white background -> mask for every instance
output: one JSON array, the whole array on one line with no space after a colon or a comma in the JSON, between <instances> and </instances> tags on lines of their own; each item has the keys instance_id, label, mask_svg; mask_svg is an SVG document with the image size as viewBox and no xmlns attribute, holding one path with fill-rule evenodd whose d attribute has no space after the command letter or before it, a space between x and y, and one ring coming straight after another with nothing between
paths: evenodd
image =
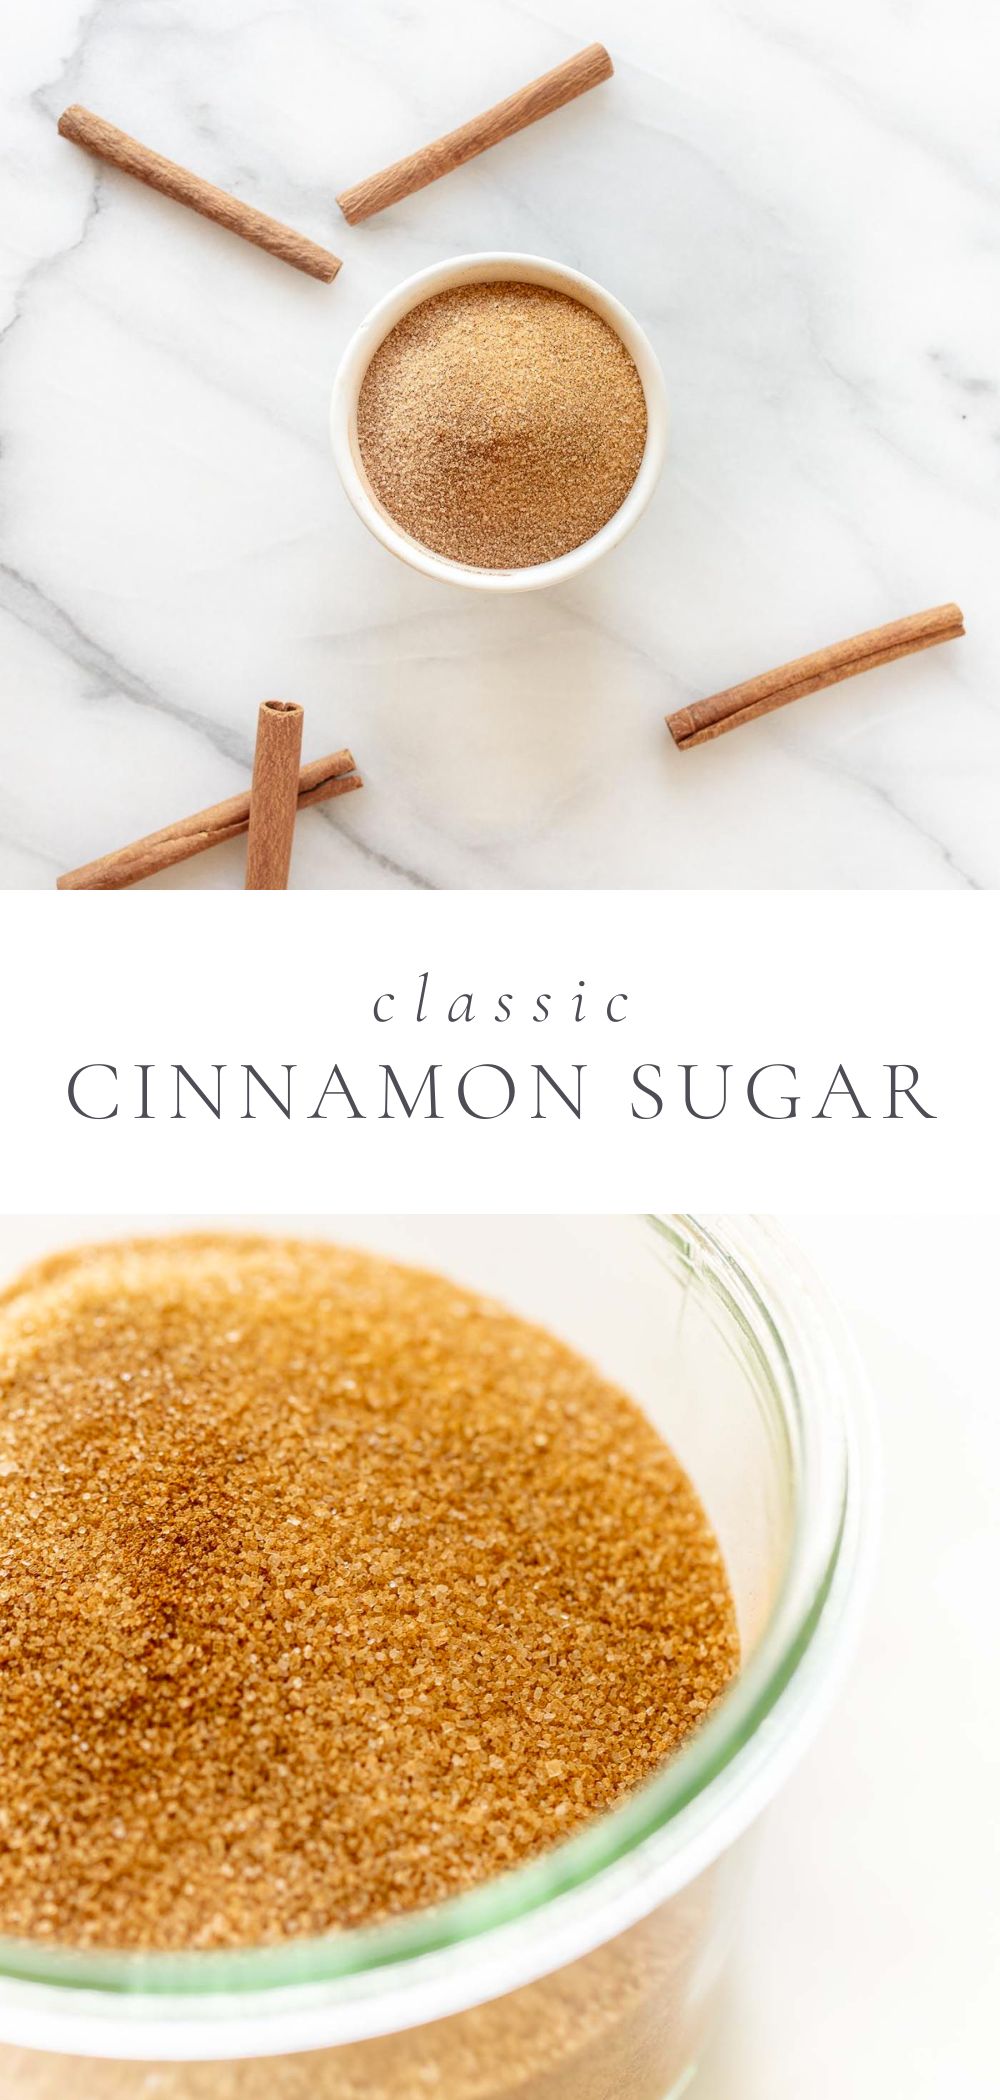
<instances>
[{"instance_id":1,"label":"white background","mask_svg":"<svg viewBox=\"0 0 1000 2100\"><path fill-rule=\"evenodd\" d=\"M1000 1877L996 1752L1000 1721L995 1608L1000 1578L997 1490L1000 1466L995 1307L1000 1258L1000 1219L798 1218L780 1220L812 1261L843 1309L866 1364L882 1451L881 1533L870 1600L856 1659L833 1714L761 1826L748 1910L717 2039L694 2090L704 2100L991 2100L996 2091L996 2005L1000 1968L996 1890ZM2 1280L40 1250L78 1238L182 1224L146 1217L0 1221Z\"/></svg>"},{"instance_id":2,"label":"white background","mask_svg":"<svg viewBox=\"0 0 1000 2100\"><path fill-rule=\"evenodd\" d=\"M998 903L994 896L874 896L612 893L487 895L468 892L426 896L257 895L252 911L236 895L23 895L0 900L8 1027L0 1037L0 1078L5 1204L11 1210L87 1209L143 1207L312 1210L790 1209L988 1209L995 1198L998 1146ZM515 1107L499 1121L474 1121L457 1108L456 1079L472 1064L502 1061L520 1082ZM796 1065L803 1107L795 1121L765 1121L748 1110L744 1080L755 1067L775 1060ZM69 1110L66 1085L74 1068L95 1061L117 1065L123 1106L115 1121L84 1121ZM430 1062L441 1062L441 1120L381 1120L386 1059L414 1091ZM679 1064L733 1064L731 1106L718 1121L695 1121L683 1113ZM294 1063L302 1113L289 1122L260 1095L255 1120L241 1120L240 1064L248 1060L282 1084L281 1064ZM192 1098L186 1120L173 1120L170 1065L177 1061L212 1084L212 1063L227 1063L230 1111L220 1123ZM572 1063L588 1063L581 1122L552 1097L548 1119L535 1122L531 1064L539 1060L569 1083ZM917 1064L922 1098L938 1118L886 1121L886 1061ZM631 1074L640 1061L662 1064L672 1107L657 1120L633 1120ZM839 1062L852 1074L871 1119L814 1118ZM324 1122L307 1119L335 1062L339 1062L366 1117L353 1122L334 1101ZM154 1120L138 1121L138 1062L156 1063ZM528 1018L536 992L547 988L564 1017L538 1027ZM468 989L480 1019L448 1025L445 1003ZM629 991L628 1024L603 1019L601 996ZM371 1017L376 993L397 990L396 1020L381 1027ZM516 992L515 1018L504 1028L488 1019L500 990ZM581 1027L565 1017L581 977L591 1018ZM432 975L427 1021L414 1021L419 974ZM83 1096L103 1109L111 1083L99 1073Z\"/></svg>"},{"instance_id":3,"label":"white background","mask_svg":"<svg viewBox=\"0 0 1000 2100\"><path fill-rule=\"evenodd\" d=\"M248 785L257 703L272 694L304 703L306 755L353 746L366 790L303 816L293 865L297 886L995 886L1000 880L1000 659L996 351L998 281L997 14L992 0L759 0L322 0L144 0L142 5L9 0L0 13L0 882L48 887L59 872ZM415 270L464 252L496 248L551 255L600 280L637 314L662 360L673 417L667 466L653 506L624 545L573 584L500 604L415 576L373 542L340 491L326 431L331 378L348 336L374 303ZM967 639L855 680L687 755L675 752L662 721L668 710L856 631L954 597L966 611ZM346 226L334 193L491 103L598 36L617 63L613 81L365 226ZM58 112L74 99L334 248L345 264L332 286L317 284L93 161L56 134ZM244 852L233 845L157 880L170 887L241 886Z\"/></svg>"},{"instance_id":4,"label":"white background","mask_svg":"<svg viewBox=\"0 0 1000 2100\"><path fill-rule=\"evenodd\" d=\"M848 1313L867 1360L883 1447L884 1501L879 1563L857 1661L835 1712L762 1830L755 1884L724 2034L697 2090L698 2100L956 2100L993 2100L998 2076L1000 1821L997 1778L1000 1702L998 1651L1000 1420L995 1332L1000 1222L786 1220Z\"/></svg>"}]
</instances>

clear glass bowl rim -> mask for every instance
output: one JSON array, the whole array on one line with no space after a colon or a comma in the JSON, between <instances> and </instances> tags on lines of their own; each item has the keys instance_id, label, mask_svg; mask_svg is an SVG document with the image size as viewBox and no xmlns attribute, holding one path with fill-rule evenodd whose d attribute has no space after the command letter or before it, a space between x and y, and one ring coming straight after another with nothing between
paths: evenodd
<instances>
[{"instance_id":1,"label":"clear glass bowl rim","mask_svg":"<svg viewBox=\"0 0 1000 2100\"><path fill-rule=\"evenodd\" d=\"M600 1943L622 1927L620 1908L613 1924L607 1899L623 1869L635 1868L644 1886L629 1908L640 1916L669 1894L670 1865L692 1857L692 1817L699 1864L708 1864L754 1816L782 1777L782 1755L833 1676L828 1650L843 1647L844 1626L856 1597L865 1531L857 1492L866 1472L859 1369L835 1314L801 1256L765 1221L650 1215L644 1222L711 1292L767 1369L793 1481L793 1527L788 1563L765 1633L730 1691L692 1741L626 1802L542 1857L444 1905L379 1926L262 1948L154 1954L89 1952L0 1939L0 1988L37 1985L51 2004L68 1993L84 1993L90 2005L127 1998L133 2016L147 2000L150 2016L162 2022L169 2000L186 2014L226 2007L234 2018L248 2001L271 1995L276 2011L319 1986L361 1991L368 2001L398 1990L400 1975L444 1953L452 1964L473 1953L480 1980L489 1940L571 1903L581 1924L574 1953ZM543 1929L529 1973L542 1975L566 1957ZM502 1983L465 1993L464 2003L511 1987L509 1968ZM386 2031L381 2021L367 2014L362 2032ZM692 1877L680 1868L674 1887Z\"/></svg>"}]
</instances>

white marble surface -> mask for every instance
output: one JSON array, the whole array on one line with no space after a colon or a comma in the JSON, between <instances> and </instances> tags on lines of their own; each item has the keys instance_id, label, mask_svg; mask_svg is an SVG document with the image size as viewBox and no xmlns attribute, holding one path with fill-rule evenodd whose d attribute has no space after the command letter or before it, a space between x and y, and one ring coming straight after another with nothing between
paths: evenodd
<instances>
[{"instance_id":1,"label":"white marble surface","mask_svg":"<svg viewBox=\"0 0 1000 2100\"><path fill-rule=\"evenodd\" d=\"M246 784L257 701L276 693L306 704L308 753L349 741L369 781L364 794L301 822L293 877L300 886L995 885L1000 881L1000 698L997 327L1000 244L1000 141L995 116L997 40L992 0L673 0L619 0L605 12L567 0L368 0L38 0L5 9L0 35L0 466L0 883L48 886L60 870ZM339 490L325 434L329 385L342 343L368 306L405 274L446 255L489 246L533 249L584 267L632 305L659 348L674 408L673 450L659 495L631 541L574 585L524 601L486 603L407 573L369 539ZM705 750L678 756L662 727L666 710L817 644L951 596L965 607L969 639L810 701ZM619 66L612 84L367 226L347 228L334 192L596 37L605 37ZM57 112L75 98L331 245L346 259L332 287L313 283L92 162L56 136ZM163 879L191 886L240 884L243 858L234 846Z\"/></svg>"}]
</instances>

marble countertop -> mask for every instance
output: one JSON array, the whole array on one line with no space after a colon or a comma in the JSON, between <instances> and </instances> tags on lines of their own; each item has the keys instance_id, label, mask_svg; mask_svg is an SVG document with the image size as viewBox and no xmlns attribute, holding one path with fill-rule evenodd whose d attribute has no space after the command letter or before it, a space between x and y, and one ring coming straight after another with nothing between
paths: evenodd
<instances>
[{"instance_id":1,"label":"marble countertop","mask_svg":"<svg viewBox=\"0 0 1000 2100\"><path fill-rule=\"evenodd\" d=\"M995 122L996 32L990 0L846 0L834 10L778 0L624 0L603 16L570 0L444 0L435 5L386 0L41 0L6 12L0 35L0 489L0 884L48 887L61 870L247 785L258 700L276 694L306 705L305 755L351 744L367 788L300 820L293 878L298 886L993 886L1000 882L1000 506L997 502L1000 143ZM339 487L326 437L329 386L344 341L371 304L404 276L450 254L495 247L535 251L583 268L626 301L649 331L665 368L674 426L662 487L630 540L575 582L522 599L481 601L401 568L366 534ZM966 611L967 639L843 686L696 752L677 754L662 724L667 710L820 644L953 596ZM367 225L347 227L334 193L598 37L618 66L610 84ZM337 250L346 265L332 286L315 283L92 161L57 137L55 117L75 99ZM234 845L160 879L178 886L240 885L243 854Z\"/></svg>"}]
</instances>

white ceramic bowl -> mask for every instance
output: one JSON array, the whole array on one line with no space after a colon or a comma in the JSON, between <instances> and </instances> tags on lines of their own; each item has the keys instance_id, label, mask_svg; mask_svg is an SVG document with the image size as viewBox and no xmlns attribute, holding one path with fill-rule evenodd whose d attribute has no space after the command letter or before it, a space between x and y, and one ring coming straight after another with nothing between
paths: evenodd
<instances>
[{"instance_id":1,"label":"white ceramic bowl","mask_svg":"<svg viewBox=\"0 0 1000 2100\"><path fill-rule=\"evenodd\" d=\"M551 260L517 253L487 252L452 259L411 276L373 308L348 343L335 378L331 404L331 437L336 463L348 497L361 519L390 552L426 575L477 590L497 592L526 591L558 583L575 576L624 537L648 503L663 463L667 428L666 394L661 367L646 335L627 309L593 280ZM379 345L407 312L436 294L461 284L509 279L538 284L566 293L596 311L622 339L638 370L646 399L647 437L639 472L623 503L601 530L576 548L552 560L515 569L488 569L460 563L432 551L398 526L375 495L364 468L357 437L357 403L365 372Z\"/></svg>"}]
</instances>

